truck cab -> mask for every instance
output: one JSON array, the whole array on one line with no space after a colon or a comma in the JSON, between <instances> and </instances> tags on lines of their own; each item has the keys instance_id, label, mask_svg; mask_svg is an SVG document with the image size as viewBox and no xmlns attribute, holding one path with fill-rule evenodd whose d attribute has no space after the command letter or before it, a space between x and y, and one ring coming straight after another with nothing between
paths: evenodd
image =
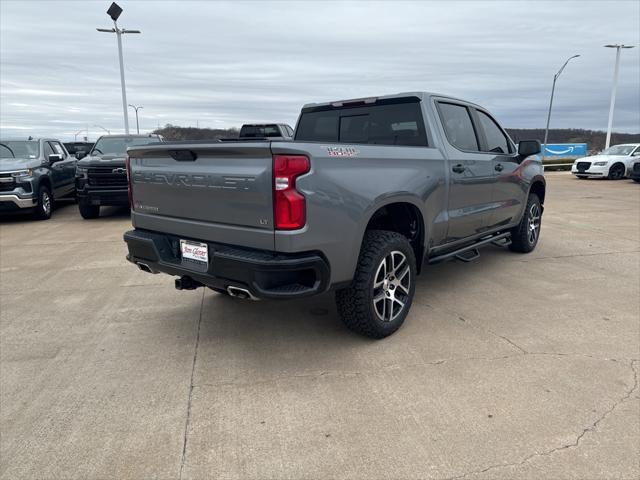
<instances>
[{"instance_id":1,"label":"truck cab","mask_svg":"<svg viewBox=\"0 0 640 480\"><path fill-rule=\"evenodd\" d=\"M240 139L268 138L271 139L292 139L294 134L293 128L286 124L243 124L238 135Z\"/></svg>"}]
</instances>

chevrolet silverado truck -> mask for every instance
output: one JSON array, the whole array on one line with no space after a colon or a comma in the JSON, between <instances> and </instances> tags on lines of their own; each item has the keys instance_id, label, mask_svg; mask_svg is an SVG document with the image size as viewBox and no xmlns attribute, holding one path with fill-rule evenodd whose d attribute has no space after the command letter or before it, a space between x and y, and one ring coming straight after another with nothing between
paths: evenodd
<instances>
[{"instance_id":1,"label":"chevrolet silverado truck","mask_svg":"<svg viewBox=\"0 0 640 480\"><path fill-rule=\"evenodd\" d=\"M546 189L538 141L521 141L518 148L486 109L463 100L429 93L405 93L396 95L304 105L292 141L249 141L232 143L170 143L128 149L128 169L134 230L125 233L128 260L146 272L176 275L175 285L179 290L206 286L234 297L253 299L288 299L315 295L333 288L339 314L349 329L372 338L384 338L399 329L409 312L423 265L455 258L467 262L479 256L478 248L490 244L507 246L514 252L530 253L538 243Z\"/></svg>"},{"instance_id":2,"label":"chevrolet silverado truck","mask_svg":"<svg viewBox=\"0 0 640 480\"><path fill-rule=\"evenodd\" d=\"M68 153L64 146L59 140L46 138L34 138L30 137L26 140L0 140L0 213L32 213L36 218L45 220L51 217L55 200L66 198L73 198L75 191L74 177L76 162L76 158Z\"/></svg>"},{"instance_id":3,"label":"chevrolet silverado truck","mask_svg":"<svg viewBox=\"0 0 640 480\"><path fill-rule=\"evenodd\" d=\"M99 138L93 146L87 156L77 162L75 178L79 210L81 215L84 219L93 219L99 217L100 206L129 206L128 188L125 164L127 148L137 146L162 142L162 137L158 135L104 135Z\"/></svg>"}]
</instances>

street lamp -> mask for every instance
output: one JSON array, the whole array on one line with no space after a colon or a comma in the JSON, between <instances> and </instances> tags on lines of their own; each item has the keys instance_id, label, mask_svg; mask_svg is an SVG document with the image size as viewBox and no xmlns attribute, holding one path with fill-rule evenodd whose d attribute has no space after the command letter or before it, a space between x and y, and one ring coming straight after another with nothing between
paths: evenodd
<instances>
[{"instance_id":1,"label":"street lamp","mask_svg":"<svg viewBox=\"0 0 640 480\"><path fill-rule=\"evenodd\" d=\"M77 135L78 135L84 131L84 129L79 130L78 132L74 133L74 141L77 141Z\"/></svg>"},{"instance_id":2,"label":"street lamp","mask_svg":"<svg viewBox=\"0 0 640 480\"><path fill-rule=\"evenodd\" d=\"M111 134L110 130L109 130L105 128L100 125L94 124L93 126L101 129L106 132L110 135Z\"/></svg>"},{"instance_id":3,"label":"street lamp","mask_svg":"<svg viewBox=\"0 0 640 480\"><path fill-rule=\"evenodd\" d=\"M549 127L555 88L556 82L558 78L571 59L579 57L581 55L574 55L566 60L564 64L554 76L550 101L547 120L544 139L544 143L542 153L542 160L544 163L547 144Z\"/></svg>"},{"instance_id":4,"label":"street lamp","mask_svg":"<svg viewBox=\"0 0 640 480\"><path fill-rule=\"evenodd\" d=\"M138 111L139 109L143 109L143 106L136 106L132 104L129 104L129 107L133 108L135 111L136 116L136 120L137 134L139 134L139 128Z\"/></svg>"},{"instance_id":5,"label":"street lamp","mask_svg":"<svg viewBox=\"0 0 640 480\"><path fill-rule=\"evenodd\" d=\"M126 94L123 60L122 45L121 35L124 34L142 33L138 30L130 30L118 28L117 21L123 10L114 1L106 12L110 16L114 23L114 28L106 29L97 28L97 31L108 33L116 33L118 48L121 83L122 95L122 100L125 128L125 132L128 136L129 130Z\"/></svg>"},{"instance_id":6,"label":"street lamp","mask_svg":"<svg viewBox=\"0 0 640 480\"><path fill-rule=\"evenodd\" d=\"M620 44L608 44L603 47L610 48L616 48L616 59L614 71L614 75L613 82L610 105L607 133L606 138L605 149L609 148L610 144L610 140L612 128L613 117L616 93L619 68L620 55L621 49L628 49L633 48L633 46Z\"/></svg>"}]
</instances>

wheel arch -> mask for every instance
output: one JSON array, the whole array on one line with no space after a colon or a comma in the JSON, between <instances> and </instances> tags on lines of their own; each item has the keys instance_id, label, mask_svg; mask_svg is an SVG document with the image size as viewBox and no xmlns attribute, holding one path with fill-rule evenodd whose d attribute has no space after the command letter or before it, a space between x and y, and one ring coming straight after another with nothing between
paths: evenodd
<instances>
[{"instance_id":1,"label":"wheel arch","mask_svg":"<svg viewBox=\"0 0 640 480\"><path fill-rule=\"evenodd\" d=\"M41 186L46 186L49 190L49 191L53 196L52 184L51 180L48 176L44 175L38 178L37 189L36 187L35 192L36 194Z\"/></svg>"},{"instance_id":2,"label":"wheel arch","mask_svg":"<svg viewBox=\"0 0 640 480\"><path fill-rule=\"evenodd\" d=\"M367 230L386 230L400 233L408 239L414 251L418 274L420 273L425 251L426 228L423 213L418 200L409 196L387 198L383 203L379 203L369 209L361 228L360 237L360 248Z\"/></svg>"},{"instance_id":3,"label":"wheel arch","mask_svg":"<svg viewBox=\"0 0 640 480\"><path fill-rule=\"evenodd\" d=\"M529 194L533 193L537 195L540 201L541 205L544 205L544 203L546 192L546 183L543 177L539 176L534 178L529 189Z\"/></svg>"}]
</instances>

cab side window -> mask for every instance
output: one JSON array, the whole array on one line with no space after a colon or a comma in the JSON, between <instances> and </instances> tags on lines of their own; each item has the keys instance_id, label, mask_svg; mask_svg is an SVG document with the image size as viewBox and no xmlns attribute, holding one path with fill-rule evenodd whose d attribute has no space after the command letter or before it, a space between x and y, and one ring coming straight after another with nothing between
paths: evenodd
<instances>
[{"instance_id":1,"label":"cab side window","mask_svg":"<svg viewBox=\"0 0 640 480\"><path fill-rule=\"evenodd\" d=\"M479 151L479 145L468 108L463 105L449 103L439 102L438 108L443 126L449 143L460 150L467 151Z\"/></svg>"},{"instance_id":2,"label":"cab side window","mask_svg":"<svg viewBox=\"0 0 640 480\"><path fill-rule=\"evenodd\" d=\"M500 153L506 154L511 152L508 139L492 118L485 113L476 109L481 127L483 129L487 143L487 152Z\"/></svg>"},{"instance_id":3,"label":"cab side window","mask_svg":"<svg viewBox=\"0 0 640 480\"><path fill-rule=\"evenodd\" d=\"M44 142L44 158L47 159L49 158L49 155L51 155L55 153L49 142Z\"/></svg>"},{"instance_id":4,"label":"cab side window","mask_svg":"<svg viewBox=\"0 0 640 480\"><path fill-rule=\"evenodd\" d=\"M63 158L67 157L66 156L64 150L60 144L59 142L48 142L51 144L55 151L55 153L62 155Z\"/></svg>"}]
</instances>

